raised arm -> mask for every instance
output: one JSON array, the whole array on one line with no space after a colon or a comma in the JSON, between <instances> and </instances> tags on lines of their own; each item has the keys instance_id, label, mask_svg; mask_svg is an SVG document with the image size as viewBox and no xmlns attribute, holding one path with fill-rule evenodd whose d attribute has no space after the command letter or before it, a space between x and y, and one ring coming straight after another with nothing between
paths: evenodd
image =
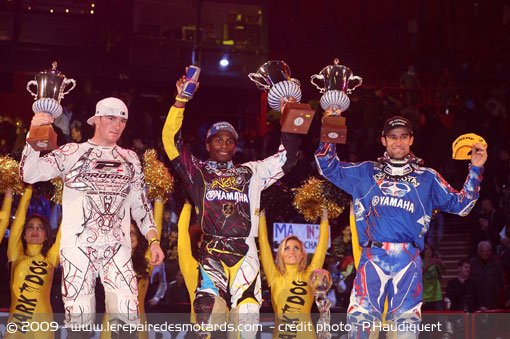
<instances>
[{"instance_id":1,"label":"raised arm","mask_svg":"<svg viewBox=\"0 0 510 339\"><path fill-rule=\"evenodd\" d=\"M61 238L61 233L62 225L60 225L58 229L57 235L55 241L51 247L48 251L47 256L48 261L52 266L56 267L59 263L59 250Z\"/></svg>"},{"instance_id":2,"label":"raised arm","mask_svg":"<svg viewBox=\"0 0 510 339\"><path fill-rule=\"evenodd\" d=\"M170 109L165 122L162 134L162 139L165 151L170 160L172 161L179 156L182 151L182 139L181 130L184 112L184 107L175 107L179 104L176 102Z\"/></svg>"},{"instance_id":3,"label":"raised arm","mask_svg":"<svg viewBox=\"0 0 510 339\"><path fill-rule=\"evenodd\" d=\"M25 192L21 198L15 215L15 219L11 226L11 230L8 243L8 251L7 249L8 261L11 262L16 261L23 253L23 247L21 239L26 218L26 215L32 194L33 190L31 184L25 188Z\"/></svg>"},{"instance_id":4,"label":"raised arm","mask_svg":"<svg viewBox=\"0 0 510 339\"><path fill-rule=\"evenodd\" d=\"M273 257L271 248L268 237L266 219L264 210L260 214L259 220L258 239L260 251L260 260L262 264L265 274L267 278L268 285L270 286L276 275L277 269Z\"/></svg>"},{"instance_id":5,"label":"raised arm","mask_svg":"<svg viewBox=\"0 0 510 339\"><path fill-rule=\"evenodd\" d=\"M327 208L323 208L321 216L319 241L317 245L316 250L314 254L311 262L307 269L307 273L311 273L314 270L322 267L324 263L328 247L329 233L329 225Z\"/></svg>"},{"instance_id":6,"label":"raised arm","mask_svg":"<svg viewBox=\"0 0 510 339\"><path fill-rule=\"evenodd\" d=\"M285 162L282 167L284 173L288 173L295 166L297 162L297 155L300 148L301 140L298 134L282 132L281 135L281 143L286 151L286 158Z\"/></svg>"},{"instance_id":7,"label":"raised arm","mask_svg":"<svg viewBox=\"0 0 510 339\"><path fill-rule=\"evenodd\" d=\"M463 186L463 188L459 193L454 189L443 179L439 173L433 171L434 177L433 195L434 207L440 210L464 216L468 215L474 206L479 196L480 186L482 178L483 168L487 158L486 146L479 143L472 144L471 157L471 163L469 166L469 173Z\"/></svg>"},{"instance_id":8,"label":"raised arm","mask_svg":"<svg viewBox=\"0 0 510 339\"><path fill-rule=\"evenodd\" d=\"M459 192L449 185L446 181L440 174L433 170L429 170L434 174L433 185L433 192L432 196L433 204L433 208L439 210L464 216L468 215L473 208L479 196L480 186L482 178L483 167L477 167L469 164L469 173L463 186L463 189Z\"/></svg>"},{"instance_id":9,"label":"raised arm","mask_svg":"<svg viewBox=\"0 0 510 339\"><path fill-rule=\"evenodd\" d=\"M336 152L336 148L335 144L327 143L321 143L315 153L315 157L319 173L334 184L342 189L351 195L354 187L361 181L361 172L363 169L363 163L354 163L340 162Z\"/></svg>"},{"instance_id":10,"label":"raised arm","mask_svg":"<svg viewBox=\"0 0 510 339\"><path fill-rule=\"evenodd\" d=\"M185 105L188 100L181 97L181 94L185 79L185 75L176 82L176 86L178 94L174 105L171 107L164 125L162 135L162 139L165 151L167 155L179 176L182 180L185 188L189 192L194 182L194 178L198 171L196 166L199 161L184 147L181 130L185 106ZM190 197L193 199L195 204L199 203L193 195Z\"/></svg>"},{"instance_id":11,"label":"raised arm","mask_svg":"<svg viewBox=\"0 0 510 339\"><path fill-rule=\"evenodd\" d=\"M78 144L67 144L49 153L42 157L40 157L40 152L36 151L27 143L25 146L20 163L20 175L23 181L27 183L34 183L40 181L47 181L56 177L64 171L66 163L67 154L71 154L74 148L78 148ZM32 117L31 126L38 126L52 123L54 119L45 113L37 113Z\"/></svg>"},{"instance_id":12,"label":"raised arm","mask_svg":"<svg viewBox=\"0 0 510 339\"><path fill-rule=\"evenodd\" d=\"M183 98L181 95L186 78L184 74L182 77L177 80L176 85L177 94L175 101L168 114L163 130L163 142L165 150L170 160L177 158L182 151L182 137L180 131L183 119L183 113L188 99Z\"/></svg>"},{"instance_id":13,"label":"raised arm","mask_svg":"<svg viewBox=\"0 0 510 339\"><path fill-rule=\"evenodd\" d=\"M1 210L0 211L0 243L3 238L6 230L9 223L10 215L12 204L13 194L12 189L8 188L5 193L4 196Z\"/></svg>"}]
</instances>

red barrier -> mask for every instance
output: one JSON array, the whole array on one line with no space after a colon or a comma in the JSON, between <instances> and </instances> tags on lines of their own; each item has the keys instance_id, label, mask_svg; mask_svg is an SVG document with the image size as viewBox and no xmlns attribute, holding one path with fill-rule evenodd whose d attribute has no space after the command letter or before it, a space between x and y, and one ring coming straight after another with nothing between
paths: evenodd
<instances>
[{"instance_id":1,"label":"red barrier","mask_svg":"<svg viewBox=\"0 0 510 339\"><path fill-rule=\"evenodd\" d=\"M422 311L422 319L424 314L437 315L437 316L442 315L446 316L451 315L462 316L464 319L464 338L468 338L469 332L469 314L461 311Z\"/></svg>"},{"instance_id":2,"label":"red barrier","mask_svg":"<svg viewBox=\"0 0 510 339\"><path fill-rule=\"evenodd\" d=\"M471 314L471 325L472 331L471 329L472 338L478 338L477 334L477 330L476 325L477 327L476 317L478 317L483 314L499 314L510 313L510 309L494 309L496 310L478 311L477 311ZM504 332L502 337L506 337L504 336L509 334Z\"/></svg>"}]
</instances>

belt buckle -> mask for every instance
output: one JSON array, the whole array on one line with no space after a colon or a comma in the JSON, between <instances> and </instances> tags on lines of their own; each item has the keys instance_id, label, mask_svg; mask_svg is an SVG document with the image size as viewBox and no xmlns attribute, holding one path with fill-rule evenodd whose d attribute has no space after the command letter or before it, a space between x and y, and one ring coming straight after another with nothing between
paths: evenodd
<instances>
[{"instance_id":1,"label":"belt buckle","mask_svg":"<svg viewBox=\"0 0 510 339\"><path fill-rule=\"evenodd\" d=\"M372 245L376 247L381 248L383 247L383 243L375 241L371 243L373 244Z\"/></svg>"}]
</instances>

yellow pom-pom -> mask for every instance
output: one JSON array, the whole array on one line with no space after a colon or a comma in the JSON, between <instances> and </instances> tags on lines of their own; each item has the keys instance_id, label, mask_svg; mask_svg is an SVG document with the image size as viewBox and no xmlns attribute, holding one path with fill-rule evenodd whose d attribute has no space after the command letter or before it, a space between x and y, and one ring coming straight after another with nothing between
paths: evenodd
<instances>
[{"instance_id":1,"label":"yellow pom-pom","mask_svg":"<svg viewBox=\"0 0 510 339\"><path fill-rule=\"evenodd\" d=\"M298 212L304 216L305 220L315 223L321 214L322 208L327 206L323 194L322 189L321 180L315 178L311 178L306 181L303 185L295 190L295 195L293 205L298 211Z\"/></svg>"},{"instance_id":2,"label":"yellow pom-pom","mask_svg":"<svg viewBox=\"0 0 510 339\"><path fill-rule=\"evenodd\" d=\"M12 189L14 194L23 194L25 186L19 175L19 163L15 160L8 156L0 156L0 193L5 193L8 188Z\"/></svg>"},{"instance_id":3,"label":"yellow pom-pom","mask_svg":"<svg viewBox=\"0 0 510 339\"><path fill-rule=\"evenodd\" d=\"M294 189L295 193L293 205L297 210L307 221L315 223L319 218L324 207L326 207L328 211L328 219L332 220L338 217L343 212L344 208L339 206L334 201L329 200L325 197L323 184L326 181L312 177L303 183L303 184L300 188Z\"/></svg>"},{"instance_id":4,"label":"yellow pom-pom","mask_svg":"<svg viewBox=\"0 0 510 339\"><path fill-rule=\"evenodd\" d=\"M54 192L52 198L51 196L51 200L57 204L63 205L62 204L63 184L63 182L61 178L59 177L57 177L53 179L52 178L51 182L54 186Z\"/></svg>"},{"instance_id":5,"label":"yellow pom-pom","mask_svg":"<svg viewBox=\"0 0 510 339\"><path fill-rule=\"evenodd\" d=\"M168 194L172 193L174 188L174 179L162 162L157 159L157 155L155 149L149 149L144 154L144 173L147 185L149 198L153 200L163 200L165 203L168 198Z\"/></svg>"},{"instance_id":6,"label":"yellow pom-pom","mask_svg":"<svg viewBox=\"0 0 510 339\"><path fill-rule=\"evenodd\" d=\"M329 218L331 220L336 218L344 211L344 207L339 207L336 203L329 200L327 200L328 216L328 220Z\"/></svg>"}]
</instances>

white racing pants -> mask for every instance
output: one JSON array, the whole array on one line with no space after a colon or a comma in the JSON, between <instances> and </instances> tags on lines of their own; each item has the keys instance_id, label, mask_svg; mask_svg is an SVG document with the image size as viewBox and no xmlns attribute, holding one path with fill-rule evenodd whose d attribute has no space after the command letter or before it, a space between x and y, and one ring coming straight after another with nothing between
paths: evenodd
<instances>
[{"instance_id":1,"label":"white racing pants","mask_svg":"<svg viewBox=\"0 0 510 339\"><path fill-rule=\"evenodd\" d=\"M98 274L105 289L105 308L111 320L118 320L131 324L137 324L139 320L137 280L131 260L131 249L118 243L113 245L74 247L60 249L60 259L62 267L62 293L65 310L65 327L77 327L89 325L95 320L95 284Z\"/></svg>"}]
</instances>

